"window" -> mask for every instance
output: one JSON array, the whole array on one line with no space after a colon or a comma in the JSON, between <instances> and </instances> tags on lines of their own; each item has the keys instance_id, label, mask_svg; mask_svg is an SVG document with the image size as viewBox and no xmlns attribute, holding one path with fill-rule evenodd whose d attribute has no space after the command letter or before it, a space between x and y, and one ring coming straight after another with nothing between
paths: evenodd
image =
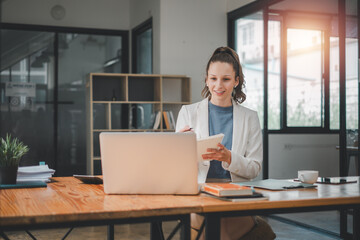
<instances>
[{"instance_id":1,"label":"window","mask_svg":"<svg viewBox=\"0 0 360 240\"><path fill-rule=\"evenodd\" d=\"M339 93L340 91L339 86L340 88L339 77L339 38L337 37L330 37L330 50L329 69L330 83L329 81L330 95L330 129L339 129L340 125L339 111L340 109L340 98Z\"/></svg>"},{"instance_id":2,"label":"window","mask_svg":"<svg viewBox=\"0 0 360 240\"><path fill-rule=\"evenodd\" d=\"M245 78L245 87L244 91L247 96L246 100L243 105L257 111L259 115L261 126L263 126L263 86L263 76L264 72L263 67L263 27L262 12L258 12L246 17L236 20L235 25L238 33L243 34L243 36L236 36L235 45L235 50L239 56Z\"/></svg>"},{"instance_id":3,"label":"window","mask_svg":"<svg viewBox=\"0 0 360 240\"><path fill-rule=\"evenodd\" d=\"M269 44L268 53L268 112L268 129L280 129L280 118L281 114L280 109L281 85L281 75L280 68L281 54L280 50L281 38L280 36L281 32L281 25L280 21L268 21L268 46Z\"/></svg>"},{"instance_id":4,"label":"window","mask_svg":"<svg viewBox=\"0 0 360 240\"><path fill-rule=\"evenodd\" d=\"M322 78L323 74L322 43L316 39L322 39L322 32L320 31L299 29L287 29L287 79L286 100L287 104L286 108L287 116L287 126L292 127L321 127L324 125L323 118L323 112L324 108L323 101L324 83Z\"/></svg>"},{"instance_id":5,"label":"window","mask_svg":"<svg viewBox=\"0 0 360 240\"><path fill-rule=\"evenodd\" d=\"M247 87L246 91L248 98L244 104L257 111L261 120L267 115L267 125L263 123L264 143L264 178L268 177L269 134L300 133L309 133L314 134L323 133L330 134L339 133L340 157L340 175L345 176L348 167L346 144L353 146L360 140L358 129L360 125L359 106L359 71L358 10L357 1L350 0L342 1L329 1L327 7L310 1L304 4L297 1L285 0L281 1L254 1L240 8L228 13L228 44L238 52L244 71ZM264 81L266 88L257 80ZM252 99L253 94L258 101ZM266 97L263 104L262 96ZM257 70L259 75L254 74Z\"/></svg>"},{"instance_id":6,"label":"window","mask_svg":"<svg viewBox=\"0 0 360 240\"><path fill-rule=\"evenodd\" d=\"M313 18L311 26L299 21L299 15L286 14L282 15L281 11L270 12L268 16L267 61L267 118L269 130L290 131L300 132L305 130L310 132L316 128L318 132L330 131L330 129L338 130L339 120L339 84L338 79L339 74L335 72L338 65L339 59L336 53L339 49L329 27L328 23L335 24L332 20L326 22L320 18ZM245 76L247 98L244 105L258 112L263 127L264 105L263 97L264 93L264 45L263 41L264 35L263 11L259 11L248 15L234 19L234 48L238 52ZM356 99L357 94L351 98ZM351 52L357 52L353 48ZM354 104L353 109L358 106Z\"/></svg>"}]
</instances>

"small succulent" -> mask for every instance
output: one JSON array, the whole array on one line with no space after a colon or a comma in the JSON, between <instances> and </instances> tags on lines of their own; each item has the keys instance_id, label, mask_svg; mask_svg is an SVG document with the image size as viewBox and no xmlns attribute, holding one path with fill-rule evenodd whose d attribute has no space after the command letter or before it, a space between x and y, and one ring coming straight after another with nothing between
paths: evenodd
<instances>
[{"instance_id":1,"label":"small succulent","mask_svg":"<svg viewBox=\"0 0 360 240\"><path fill-rule=\"evenodd\" d=\"M5 139L3 138L0 139L0 167L3 167L18 166L21 157L29 151L29 148L16 138L12 138L11 135L7 134Z\"/></svg>"}]
</instances>

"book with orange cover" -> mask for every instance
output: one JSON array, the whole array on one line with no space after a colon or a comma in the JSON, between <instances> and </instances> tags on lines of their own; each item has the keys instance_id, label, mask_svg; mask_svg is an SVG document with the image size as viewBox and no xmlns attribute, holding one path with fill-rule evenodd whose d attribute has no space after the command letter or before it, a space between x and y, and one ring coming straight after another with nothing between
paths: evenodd
<instances>
[{"instance_id":1,"label":"book with orange cover","mask_svg":"<svg viewBox=\"0 0 360 240\"><path fill-rule=\"evenodd\" d=\"M166 128L167 129L171 129L171 127L167 111L163 111L163 115Z\"/></svg>"},{"instance_id":2,"label":"book with orange cover","mask_svg":"<svg viewBox=\"0 0 360 240\"><path fill-rule=\"evenodd\" d=\"M244 186L239 185L231 183L205 183L202 187L202 191L216 196L237 196L252 195L253 193L252 189L250 187Z\"/></svg>"}]
</instances>

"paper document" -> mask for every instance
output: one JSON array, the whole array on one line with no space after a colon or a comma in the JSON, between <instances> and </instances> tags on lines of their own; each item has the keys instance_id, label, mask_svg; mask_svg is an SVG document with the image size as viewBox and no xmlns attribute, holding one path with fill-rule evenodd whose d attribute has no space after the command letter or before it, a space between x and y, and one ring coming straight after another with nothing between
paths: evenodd
<instances>
[{"instance_id":1,"label":"paper document","mask_svg":"<svg viewBox=\"0 0 360 240\"><path fill-rule=\"evenodd\" d=\"M40 181L45 182L49 182L51 177L55 172L55 170L49 168L48 165L37 165L35 166L31 166L19 167L18 170L17 178L17 182L22 182L20 183L27 182Z\"/></svg>"},{"instance_id":2,"label":"paper document","mask_svg":"<svg viewBox=\"0 0 360 240\"><path fill-rule=\"evenodd\" d=\"M222 140L224 136L225 135L221 133L216 135L215 135L207 137L208 138L197 139L197 147L198 157L198 161L203 161L202 155L208 153L207 150L209 148L218 148L217 144L222 142Z\"/></svg>"}]
</instances>

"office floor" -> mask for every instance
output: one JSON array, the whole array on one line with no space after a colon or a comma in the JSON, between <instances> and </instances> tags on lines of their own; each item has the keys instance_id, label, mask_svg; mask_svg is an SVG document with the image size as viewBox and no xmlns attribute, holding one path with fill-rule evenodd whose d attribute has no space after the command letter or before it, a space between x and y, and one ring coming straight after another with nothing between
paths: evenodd
<instances>
[{"instance_id":1,"label":"office floor","mask_svg":"<svg viewBox=\"0 0 360 240\"><path fill-rule=\"evenodd\" d=\"M277 240L300 240L315 239L320 240L341 239L334 236L318 232L308 228L286 223L285 222L284 218L296 221L327 230L332 232L339 233L339 214L335 210L330 212L315 212L309 213L283 214L268 218L268 222L272 227L277 236ZM115 226L115 239L120 240L142 240L149 239L150 228L148 224L133 224L131 225L119 225ZM106 239L106 235L107 229L105 225L100 227L90 227L74 228L73 230L66 239L73 240L78 240L82 239L91 240L95 240ZM38 240L61 239L67 233L68 229L59 229L55 230L44 230L30 231ZM5 232L11 240L20 240L33 239L24 232ZM176 226L177 222L165 222L163 225L163 230L166 238L171 233L172 229ZM351 214L348 218L348 231L352 232L352 217ZM179 239L179 234L175 234L174 240ZM278 217L282 217L279 220Z\"/></svg>"}]
</instances>

